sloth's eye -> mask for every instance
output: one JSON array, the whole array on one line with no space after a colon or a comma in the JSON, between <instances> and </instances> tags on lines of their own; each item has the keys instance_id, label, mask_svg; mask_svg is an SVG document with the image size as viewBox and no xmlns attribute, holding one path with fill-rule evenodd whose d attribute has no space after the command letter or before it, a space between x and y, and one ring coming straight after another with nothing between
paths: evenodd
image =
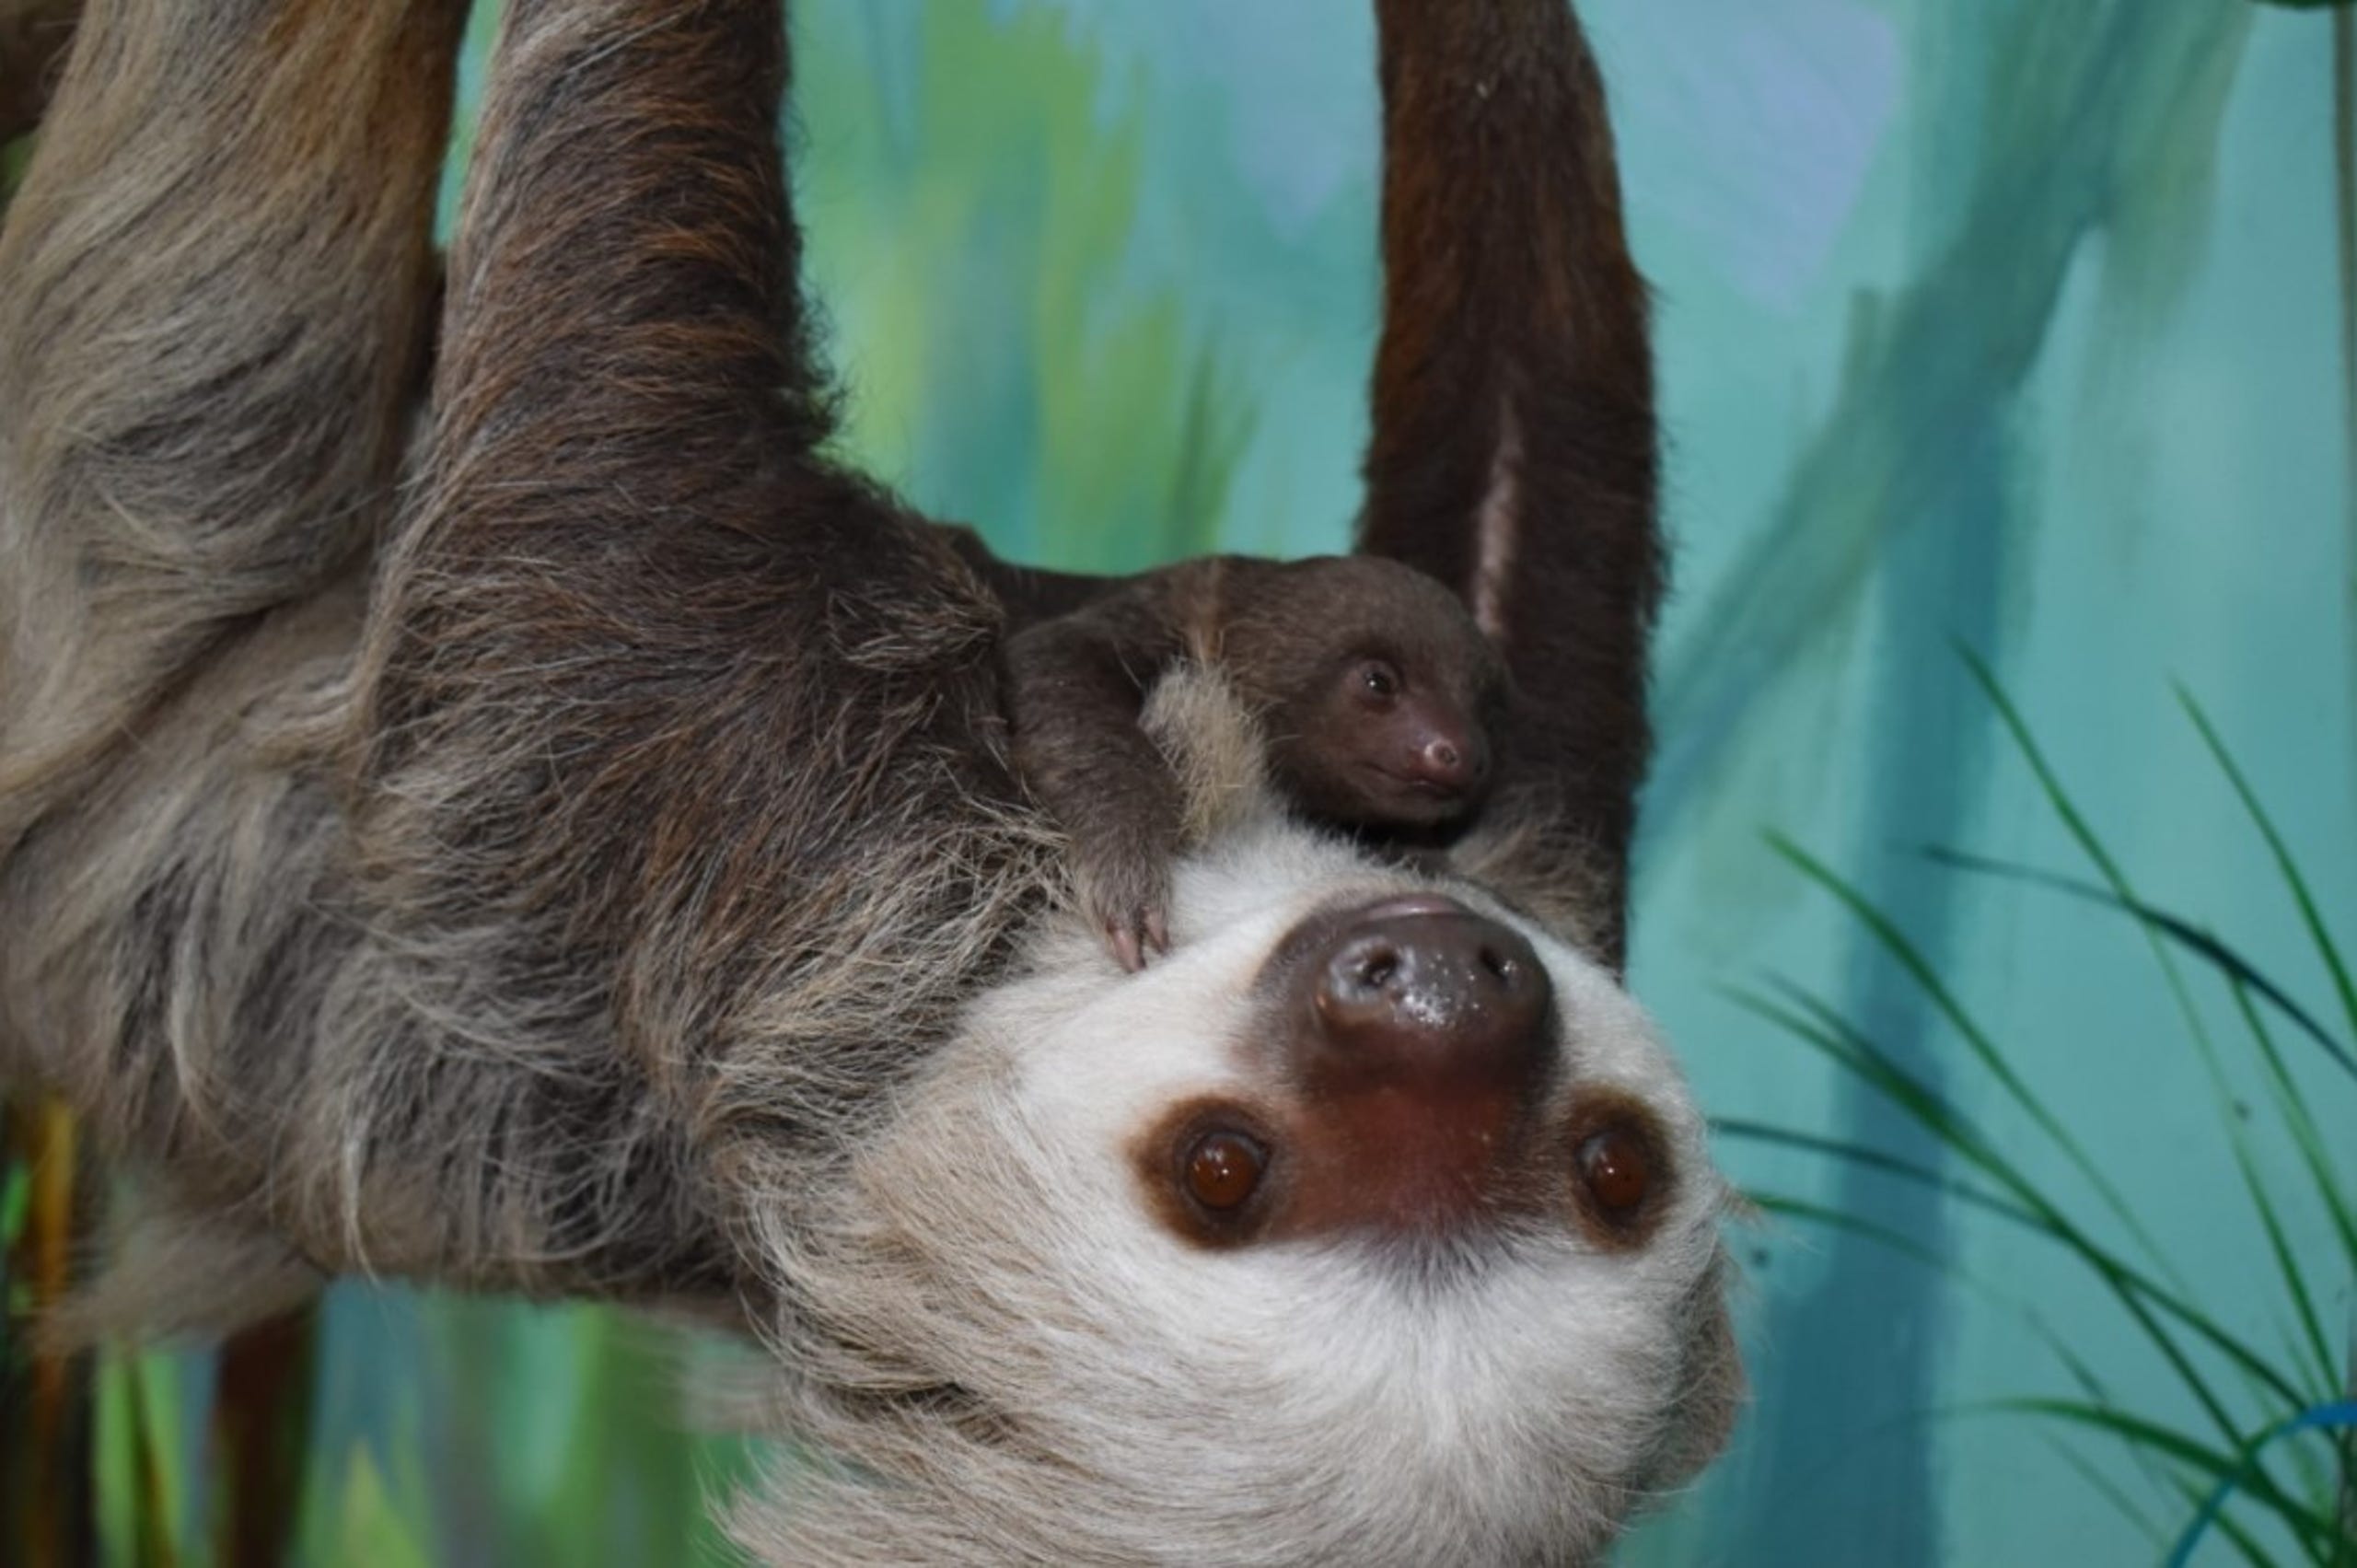
<instances>
[{"instance_id":1,"label":"sloth's eye","mask_svg":"<svg viewBox=\"0 0 2357 1568\"><path fill-rule=\"evenodd\" d=\"M1361 666L1358 671L1359 683L1364 692L1375 699L1388 699L1397 695L1402 682L1397 668L1383 660L1371 660Z\"/></svg>"},{"instance_id":2,"label":"sloth's eye","mask_svg":"<svg viewBox=\"0 0 2357 1568\"><path fill-rule=\"evenodd\" d=\"M1184 1165L1184 1179L1191 1196L1205 1208L1221 1214L1233 1211L1249 1200L1260 1183L1266 1167L1266 1152L1254 1141L1235 1132L1212 1132L1198 1139L1188 1151Z\"/></svg>"},{"instance_id":3,"label":"sloth's eye","mask_svg":"<svg viewBox=\"0 0 2357 1568\"><path fill-rule=\"evenodd\" d=\"M1579 1144L1575 1156L1580 1178L1606 1221L1622 1224L1634 1217L1654 1186L1654 1157L1645 1139L1632 1129L1613 1124L1593 1133Z\"/></svg>"}]
</instances>

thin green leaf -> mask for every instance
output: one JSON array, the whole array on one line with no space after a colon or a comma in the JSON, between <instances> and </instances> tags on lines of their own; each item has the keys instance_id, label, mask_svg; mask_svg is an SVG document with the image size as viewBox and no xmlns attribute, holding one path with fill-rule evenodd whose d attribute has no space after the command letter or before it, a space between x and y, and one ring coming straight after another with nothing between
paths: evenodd
<instances>
[{"instance_id":1,"label":"thin green leaf","mask_svg":"<svg viewBox=\"0 0 2357 1568\"><path fill-rule=\"evenodd\" d=\"M2299 1403L2302 1393L2275 1369L2185 1298L2179 1287L2165 1286L2098 1244L2073 1222L1980 1133L1827 1005L1798 988L1783 982L1782 989L1818 1019L1815 1024L1752 993L1732 989L1730 996L1865 1078L1973 1165L1997 1180L2037 1217L2038 1227L2074 1253L2104 1281L2225 1435L2232 1437L2239 1431L2214 1390L2153 1313L2154 1308L2177 1321L2286 1402Z\"/></svg>"},{"instance_id":2,"label":"thin green leaf","mask_svg":"<svg viewBox=\"0 0 2357 1568\"><path fill-rule=\"evenodd\" d=\"M1974 1055L2088 1182L2119 1223L2158 1265L2167 1271L2166 1257L2127 1201L2075 1138L2019 1076L2008 1060L1941 980L1921 950L1863 893L1785 835L1772 831L1768 836L1771 847L1804 874L1829 892L1859 920L1908 974L1960 1036Z\"/></svg>"},{"instance_id":3,"label":"thin green leaf","mask_svg":"<svg viewBox=\"0 0 2357 1568\"><path fill-rule=\"evenodd\" d=\"M1711 1123L1714 1133L1737 1139L1822 1154L1858 1167L1878 1170L1937 1190L1944 1194L2000 1215L2026 1227L2038 1228L2037 1216L2000 1196L1915 1163L1863 1145L1738 1119L1716 1118Z\"/></svg>"},{"instance_id":4,"label":"thin green leaf","mask_svg":"<svg viewBox=\"0 0 2357 1568\"><path fill-rule=\"evenodd\" d=\"M1919 1164L1862 1145L1736 1119L1713 1119L1713 1130L1721 1135L1821 1154L1851 1165L1878 1171L1943 1193L2069 1247L2071 1237L2038 1214L1997 1195ZM2333 1388L2339 1376L2304 1275L2299 1271L2277 1214L2261 1191L2258 1192L2260 1221L2299 1311L2308 1353L2315 1358L2309 1369L2319 1374L2322 1388ZM2285 1385L2270 1384L2280 1393L2290 1391ZM2256 1177L2246 1168L2246 1178L2256 1184Z\"/></svg>"},{"instance_id":5,"label":"thin green leaf","mask_svg":"<svg viewBox=\"0 0 2357 1568\"><path fill-rule=\"evenodd\" d=\"M2238 990L2233 994L2268 1068L2270 1089L2316 1190L2331 1215L2352 1275L2357 1275L2357 1214L2351 1212L2329 1149L2260 1016L2247 994Z\"/></svg>"},{"instance_id":6,"label":"thin green leaf","mask_svg":"<svg viewBox=\"0 0 2357 1568\"><path fill-rule=\"evenodd\" d=\"M2215 936L2144 902L2124 889L2108 889L2054 873L1933 844L1921 852L1935 864L2062 892L2136 917L2151 930L2180 942L2222 970L2240 1006L2247 1007L2247 990L2256 989L2307 1031L2339 1065L2357 1067L2339 1045L2287 993ZM2293 1307L2300 1335L2293 1357L2305 1355L2317 1388L2329 1389L2339 1385L2335 1358L2297 1252L2290 1245L2277 1207L2251 1156L2247 1131L2230 1110L2225 1113L2230 1152ZM2190 1000L2183 997L2218 1095L2230 1106L2234 1098L2209 1048L2206 1033L2190 1015ZM2305 1121L2305 1108L2293 1091L2288 1102ZM2321 1182L2329 1202L2340 1206L2328 1180Z\"/></svg>"},{"instance_id":7,"label":"thin green leaf","mask_svg":"<svg viewBox=\"0 0 2357 1568\"><path fill-rule=\"evenodd\" d=\"M2147 908L2129 882L2120 863L2109 852L2038 746L2025 719L1989 665L1969 646L1958 644L1959 655L1991 704L2057 816L2109 886L2111 900L2126 909ZM2154 924L2145 922L2142 931L2220 1103L2223 1124L2245 1187L2265 1226L2275 1228L2275 1208L2250 1156L2247 1130L2231 1112L2236 1099L2205 1022L2171 953ZM2131 1220L2128 1227L2181 1293L2186 1282ZM2305 1279L2298 1277L2297 1255L2279 1249L2280 1266L2290 1271L2296 1280L2294 1295L2306 1294ZM2245 1370L2279 1391L2282 1385L2270 1376L2251 1372ZM2198 936L2207 935L2180 922L2181 931Z\"/></svg>"},{"instance_id":8,"label":"thin green leaf","mask_svg":"<svg viewBox=\"0 0 2357 1568\"><path fill-rule=\"evenodd\" d=\"M2182 683L2175 688L2180 703L2235 791L2270 849L2299 910L2305 924L2333 981L2349 1028L2357 1033L2357 985L2325 923L2305 879L2278 830L2204 712Z\"/></svg>"},{"instance_id":9,"label":"thin green leaf","mask_svg":"<svg viewBox=\"0 0 2357 1568\"><path fill-rule=\"evenodd\" d=\"M2160 1525L2073 1446L2055 1438L2049 1438L2049 1446L2062 1462L2075 1472L2084 1483L2107 1501L2144 1536L2156 1553L2166 1548L2167 1537Z\"/></svg>"},{"instance_id":10,"label":"thin green leaf","mask_svg":"<svg viewBox=\"0 0 2357 1568\"><path fill-rule=\"evenodd\" d=\"M2121 866L2097 835L2038 745L2025 718L1991 668L1969 645L1957 644L1958 653L1997 714L2058 818L2119 900L2131 903L2140 902ZM2194 1044L2199 1058L2222 1106L2231 1104L2234 1097L2208 1028L2172 956L2152 926L2144 926L2143 935ZM2147 1241L2146 1248L2181 1289L2185 1283ZM2241 1129L2230 1119L2225 1122L2230 1140L2242 1137Z\"/></svg>"},{"instance_id":11,"label":"thin green leaf","mask_svg":"<svg viewBox=\"0 0 2357 1568\"><path fill-rule=\"evenodd\" d=\"M2330 1547L2339 1526L2314 1507L2284 1493L2270 1477L2246 1461L2258 1447L2258 1439L2238 1440L2235 1453L2222 1452L2157 1423L2105 1407L2073 1400L2031 1399L1995 1401L1991 1409L2043 1415L2088 1426L2165 1457L2210 1478L2213 1484L2231 1481L2240 1487L2240 1494L2265 1506L2298 1536L2312 1546Z\"/></svg>"},{"instance_id":12,"label":"thin green leaf","mask_svg":"<svg viewBox=\"0 0 2357 1568\"><path fill-rule=\"evenodd\" d=\"M2276 1568L2279 1560L2261 1547L2247 1527L2241 1525L2231 1513L2220 1515L2215 1523L2216 1528L2234 1544L2244 1560L2255 1568ZM2180 1476L2173 1478L2172 1489L2191 1510L2198 1510L2204 1501L2204 1493Z\"/></svg>"},{"instance_id":13,"label":"thin green leaf","mask_svg":"<svg viewBox=\"0 0 2357 1568\"><path fill-rule=\"evenodd\" d=\"M2291 1297L2318 1380L2317 1388L2328 1391L2336 1387L2339 1377L2336 1361L2308 1286L2272 1202L2243 1149L2236 1144L2233 1154L2255 1204L2272 1255Z\"/></svg>"},{"instance_id":14,"label":"thin green leaf","mask_svg":"<svg viewBox=\"0 0 2357 1568\"><path fill-rule=\"evenodd\" d=\"M1949 1272L1953 1260L1894 1229L1839 1208L1787 1195L1751 1190L1745 1192L1746 1199L1765 1214L1785 1218L1805 1220L1869 1239L1936 1272Z\"/></svg>"},{"instance_id":15,"label":"thin green leaf","mask_svg":"<svg viewBox=\"0 0 2357 1568\"><path fill-rule=\"evenodd\" d=\"M2102 1381L2034 1307L1959 1267L1952 1256L1926 1246L1901 1232L1841 1209L1790 1196L1750 1190L1746 1199L1765 1214L1818 1225L1864 1238L1970 1290L1974 1294L2015 1316L2060 1363L2093 1404L2108 1405L2112 1399ZM2130 1516L2156 1546L2165 1543L2165 1533L2158 1524L2141 1513L2106 1479L2099 1479L2074 1458L2073 1465ZM2174 1490L2189 1506L2198 1506L2205 1494L2200 1490L2162 1474L2151 1455L2131 1450L2131 1457L2151 1481ZM2222 1518L2221 1526L2258 1568L2273 1567L2239 1529ZM1918 1167L1909 1167L1931 1179L1939 1179Z\"/></svg>"},{"instance_id":16,"label":"thin green leaf","mask_svg":"<svg viewBox=\"0 0 2357 1568\"><path fill-rule=\"evenodd\" d=\"M2224 941L2183 919L2137 900L2075 878L1944 846L1930 845L1921 851L1925 858L1948 868L1999 877L2059 891L2130 914L2221 971L2229 982L2247 985L2293 1023L2346 1072L2357 1078L2357 1052L2335 1038L2289 994Z\"/></svg>"},{"instance_id":17,"label":"thin green leaf","mask_svg":"<svg viewBox=\"0 0 2357 1568\"><path fill-rule=\"evenodd\" d=\"M1836 1207L1781 1194L1747 1191L1746 1197L1763 1212L1782 1217L1801 1220L1865 1238L1972 1290L1975 1294L2015 1315L2095 1401L2109 1403L2107 1392L2093 1371L2039 1313L2017 1297L1995 1287L1958 1266L1953 1257L1932 1249L1895 1229Z\"/></svg>"},{"instance_id":18,"label":"thin green leaf","mask_svg":"<svg viewBox=\"0 0 2357 1568\"><path fill-rule=\"evenodd\" d=\"M2237 1446L2237 1470L2218 1480L2202 1499L2196 1515L2180 1535L2167 1560L2171 1568L2186 1564L2208 1528L2223 1516L2224 1506L2236 1494L2249 1494L2275 1485L2263 1470L2261 1454L2293 1437L2323 1433L2346 1433L2357 1424L2357 1400L2333 1400L2318 1403L2279 1419ZM2352 1532L2345 1512L2339 1521L2327 1520L2324 1546L2334 1561L2340 1558Z\"/></svg>"}]
</instances>

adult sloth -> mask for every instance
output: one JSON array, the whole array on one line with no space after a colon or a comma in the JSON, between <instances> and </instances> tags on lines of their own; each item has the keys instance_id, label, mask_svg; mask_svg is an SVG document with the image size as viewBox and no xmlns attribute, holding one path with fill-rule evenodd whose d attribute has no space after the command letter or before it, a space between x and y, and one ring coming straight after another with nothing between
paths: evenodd
<instances>
[{"instance_id":1,"label":"adult sloth","mask_svg":"<svg viewBox=\"0 0 2357 1568\"><path fill-rule=\"evenodd\" d=\"M1455 584L1502 646L1521 697L1480 824L1415 867L1295 822L1255 783L1250 731L1208 673L1174 681L1150 716L1190 779L1199 840L1177 874L1169 960L1125 976L1070 910L1052 836L1006 766L996 647L1008 603L1057 587L975 557L829 459L774 129L785 72L778 0L510 0L425 389L429 198L463 6L455 0L103 0L85 16L0 255L0 542L8 563L0 732L0 1063L59 1086L168 1196L175 1245L131 1256L116 1302L232 1317L349 1269L496 1288L721 1305L775 1347L780 1417L820 1454L736 1516L744 1540L773 1562L1566 1562L1595 1557L1629 1513L1716 1450L1735 1396L1714 1176L1688 1094L1615 975L1655 555L1649 367L1598 83L1561 0L1382 4L1387 293L1364 542Z\"/></svg>"}]
</instances>

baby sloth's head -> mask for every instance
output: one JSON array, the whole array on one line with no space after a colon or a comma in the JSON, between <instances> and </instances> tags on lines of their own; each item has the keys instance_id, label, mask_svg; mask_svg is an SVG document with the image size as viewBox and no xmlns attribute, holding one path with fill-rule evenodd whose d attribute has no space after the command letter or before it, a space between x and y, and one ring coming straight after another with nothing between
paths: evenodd
<instances>
[{"instance_id":1,"label":"baby sloth's head","mask_svg":"<svg viewBox=\"0 0 2357 1568\"><path fill-rule=\"evenodd\" d=\"M1223 660L1264 716L1275 781L1311 815L1351 826L1424 827L1457 820L1480 803L1491 775L1491 732L1506 685L1504 666L1492 644L1456 596L1422 572L1378 557L1321 557L1288 563L1257 603L1240 608L1226 629Z\"/></svg>"}]
</instances>

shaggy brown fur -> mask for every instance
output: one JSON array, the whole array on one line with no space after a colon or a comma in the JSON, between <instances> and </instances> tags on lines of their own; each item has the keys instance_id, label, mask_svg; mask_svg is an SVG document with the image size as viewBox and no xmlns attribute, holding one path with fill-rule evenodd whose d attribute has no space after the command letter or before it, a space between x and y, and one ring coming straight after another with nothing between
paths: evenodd
<instances>
[{"instance_id":1,"label":"shaggy brown fur","mask_svg":"<svg viewBox=\"0 0 2357 1568\"><path fill-rule=\"evenodd\" d=\"M1645 650L1661 588L1656 442L1645 290L1627 250L1614 149L1601 82L1569 6L1546 0L1457 6L1377 0L1386 131L1382 218L1387 305L1376 365L1361 548L1413 563L1457 589L1507 654L1518 701L1500 727L1500 796L1533 792L1550 804L1520 811L1524 820L1552 820L1595 868L1596 947L1616 965L1625 944L1626 858L1650 740L1644 708Z\"/></svg>"},{"instance_id":2,"label":"shaggy brown fur","mask_svg":"<svg viewBox=\"0 0 2357 1568\"><path fill-rule=\"evenodd\" d=\"M1486 1262L1401 1270L1387 1247L1341 1232L1222 1260L1249 1289L1167 1247L1130 1184L1131 1100L1226 1075L1272 963L1344 905L1424 884L1250 809L1248 726L1218 696L1164 704L1198 842L1179 869L1188 949L1142 977L1098 978L1069 937L1061 840L1008 761L1004 618L1071 609L1060 579L1003 568L830 462L774 127L786 62L776 0L509 0L437 331L427 229L461 0L96 0L81 21L33 167L0 236L0 1068L55 1085L161 1193L174 1249L135 1254L118 1307L150 1322L259 1312L338 1271L720 1307L781 1348L780 1409L844 1461L797 1476L798 1508L744 1528L775 1561L1580 1561L1719 1446L1736 1386L1701 1122L1632 1006L1588 958L1616 963L1655 548L1643 326L1592 65L1558 0L1383 6L1387 298L1365 543L1439 575L1500 638L1520 697L1492 801L1442 866L1453 896L1537 945L1560 1000L1515 1125L1577 1129L1596 1105L1637 1105L1680 1179L1644 1246L1603 1258L1559 1217L1507 1237L1476 1216L1450 1244ZM1443 1443L1408 1418L1461 1383L1467 1438ZM1266 1408L1266 1442L1228 1423L1238 1400Z\"/></svg>"},{"instance_id":3,"label":"shaggy brown fur","mask_svg":"<svg viewBox=\"0 0 2357 1568\"><path fill-rule=\"evenodd\" d=\"M1295 803L1318 819L1353 828L1426 828L1460 819L1479 803L1487 782L1488 728L1504 699L1502 665L1458 598L1419 571L1364 555L1278 563L1227 556L1174 565L1103 592L1084 608L1020 629L1006 645L1016 754L1022 777L1067 832L1084 903L1124 968L1137 970L1150 950L1167 950L1169 867L1181 844L1181 796L1167 761L1138 728L1140 711L1151 688L1180 661L1217 665L1260 720L1276 781Z\"/></svg>"}]
</instances>

